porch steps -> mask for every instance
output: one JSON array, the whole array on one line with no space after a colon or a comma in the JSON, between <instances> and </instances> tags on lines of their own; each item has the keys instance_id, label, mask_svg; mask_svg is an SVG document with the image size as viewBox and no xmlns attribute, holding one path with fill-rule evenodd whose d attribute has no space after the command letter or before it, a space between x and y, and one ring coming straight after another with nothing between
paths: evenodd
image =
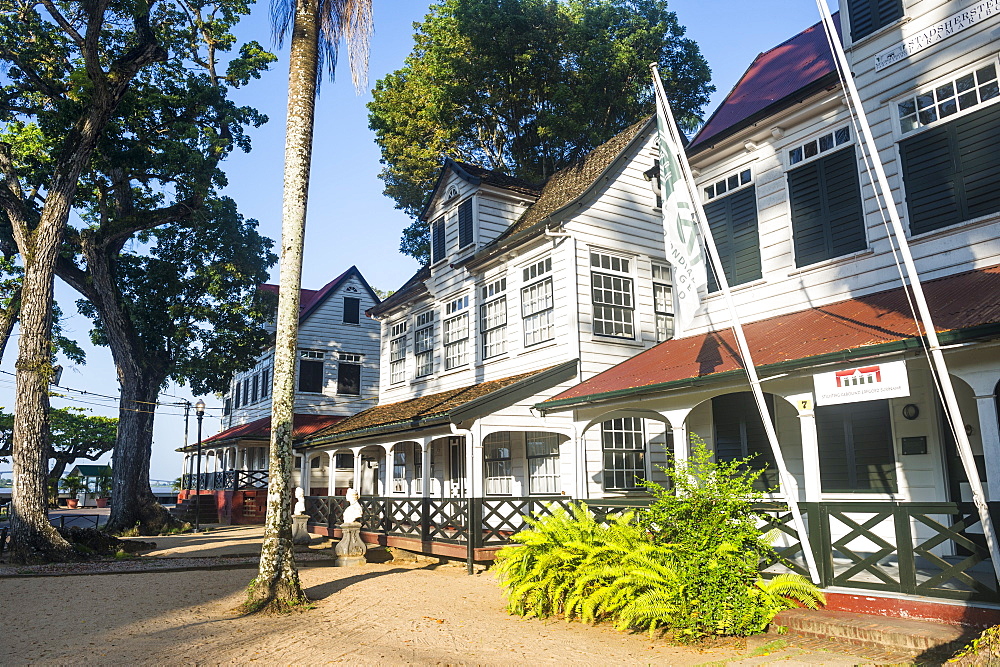
<instances>
[{"instance_id":1,"label":"porch steps","mask_svg":"<svg viewBox=\"0 0 1000 667\"><path fill-rule=\"evenodd\" d=\"M213 495L202 494L197 496L190 496L177 505L171 512L174 516L183 521L193 523L197 518L200 523L217 523L219 520L215 496Z\"/></svg>"},{"instance_id":2,"label":"porch steps","mask_svg":"<svg viewBox=\"0 0 1000 667\"><path fill-rule=\"evenodd\" d=\"M808 637L840 640L861 646L903 652L948 656L978 635L980 631L947 624L839 611L796 609L781 612L774 619L770 632L777 632L776 625L786 628L788 633Z\"/></svg>"}]
</instances>

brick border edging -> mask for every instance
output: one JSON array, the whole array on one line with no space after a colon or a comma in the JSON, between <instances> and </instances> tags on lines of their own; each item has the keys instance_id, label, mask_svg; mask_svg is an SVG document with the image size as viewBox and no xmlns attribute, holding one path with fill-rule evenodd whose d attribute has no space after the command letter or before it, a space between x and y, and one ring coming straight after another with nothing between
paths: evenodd
<instances>
[{"instance_id":1,"label":"brick border edging","mask_svg":"<svg viewBox=\"0 0 1000 667\"><path fill-rule=\"evenodd\" d=\"M980 606L974 603L953 603L941 602L924 599L911 599L891 597L884 597L863 593L851 593L824 591L828 603L823 609L830 611L841 611L905 619L931 621L971 628L985 628L1000 624L1000 608Z\"/></svg>"}]
</instances>

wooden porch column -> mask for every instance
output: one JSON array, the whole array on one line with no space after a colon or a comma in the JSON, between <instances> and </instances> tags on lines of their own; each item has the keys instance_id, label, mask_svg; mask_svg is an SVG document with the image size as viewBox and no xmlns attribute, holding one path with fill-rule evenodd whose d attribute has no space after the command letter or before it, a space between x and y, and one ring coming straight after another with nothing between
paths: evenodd
<instances>
[{"instance_id":1,"label":"wooden porch column","mask_svg":"<svg viewBox=\"0 0 1000 667\"><path fill-rule=\"evenodd\" d=\"M1000 500L1000 427L998 427L998 415L996 407L996 394L990 393L975 396L977 404L979 420L979 425L986 468L987 488L987 496L990 501Z\"/></svg>"},{"instance_id":2,"label":"wooden porch column","mask_svg":"<svg viewBox=\"0 0 1000 667\"><path fill-rule=\"evenodd\" d=\"M424 498L430 498L431 452L431 437L423 437L421 444L422 476L421 487L421 496Z\"/></svg>"},{"instance_id":3,"label":"wooden porch column","mask_svg":"<svg viewBox=\"0 0 1000 667\"><path fill-rule=\"evenodd\" d=\"M300 457L302 461L300 472L300 477L298 486L302 488L305 495L309 495L310 469L310 463L312 456L308 453L303 453Z\"/></svg>"},{"instance_id":4,"label":"wooden porch column","mask_svg":"<svg viewBox=\"0 0 1000 667\"><path fill-rule=\"evenodd\" d=\"M467 498L479 498L484 497L484 458L482 445L474 435L472 431L469 430L464 433L468 443L467 448L468 455L467 464Z\"/></svg>"},{"instance_id":5,"label":"wooden porch column","mask_svg":"<svg viewBox=\"0 0 1000 667\"><path fill-rule=\"evenodd\" d=\"M361 475L361 449L360 448L353 450L354 458L353 465L354 463L354 476L352 486L360 495L362 490Z\"/></svg>"},{"instance_id":6,"label":"wooden porch column","mask_svg":"<svg viewBox=\"0 0 1000 667\"><path fill-rule=\"evenodd\" d=\"M800 424L800 433L803 463L804 502L819 502L822 496L821 477L821 467L819 453L818 433L816 426L813 398L811 393L787 397L796 407Z\"/></svg>"},{"instance_id":7,"label":"wooden porch column","mask_svg":"<svg viewBox=\"0 0 1000 667\"><path fill-rule=\"evenodd\" d=\"M336 452L333 451L328 452L329 460L328 489L328 496L335 496L336 492Z\"/></svg>"}]
</instances>

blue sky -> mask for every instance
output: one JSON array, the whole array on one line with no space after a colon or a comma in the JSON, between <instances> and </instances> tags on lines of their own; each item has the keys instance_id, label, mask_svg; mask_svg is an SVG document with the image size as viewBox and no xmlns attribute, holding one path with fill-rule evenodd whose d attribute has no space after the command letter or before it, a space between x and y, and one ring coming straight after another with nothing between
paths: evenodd
<instances>
[{"instance_id":1,"label":"blue sky","mask_svg":"<svg viewBox=\"0 0 1000 667\"><path fill-rule=\"evenodd\" d=\"M371 95L356 96L343 55L343 65L335 83L324 82L318 105L302 286L315 290L355 263L372 286L385 290L396 289L418 268L415 261L398 253L400 230L410 222L382 193L378 148L368 127L366 107ZM706 117L724 97L757 54L785 40L819 20L814 0L758 0L751 3L732 0L671 0L670 6L709 62L717 90L705 112ZM280 210L287 66L287 51L282 51L271 71L236 94L237 102L254 106L269 116L271 122L252 132L253 152L234 155L225 167L231 182L227 190L245 216L260 220L262 233L276 240L280 237ZM369 85L401 66L412 45L412 23L425 16L428 0L374 0L375 32L371 46ZM90 396L68 391L74 400L53 398L54 407L73 405L92 409L95 414L117 415L116 401L97 395L116 396L119 388L108 350L88 346L88 363L80 368L66 362L61 385L91 392ZM184 443L183 408L161 405L156 416L151 477L170 480L180 475L181 457L173 450ZM255 39L272 48L267 2L256 5L251 16L239 26L238 33L243 40ZM204 397L210 408L203 425L206 436L219 431L219 400ZM78 315L66 319L67 333L85 343L90 323ZM13 407L13 376L0 373L0 406ZM57 282L57 296L66 314L74 312L75 292ZM185 387L171 387L161 401L196 400ZM16 355L16 340L11 341L0 370L12 374ZM191 417L190 440L194 440L194 421ZM272 281L277 281L277 266L272 270ZM0 472L10 469L0 463Z\"/></svg>"}]
</instances>

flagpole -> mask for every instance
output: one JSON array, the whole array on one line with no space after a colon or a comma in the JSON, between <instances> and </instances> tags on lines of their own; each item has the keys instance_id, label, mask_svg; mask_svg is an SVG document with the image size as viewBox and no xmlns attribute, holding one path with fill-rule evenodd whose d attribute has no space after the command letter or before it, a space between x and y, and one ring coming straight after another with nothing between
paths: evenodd
<instances>
[{"instance_id":1,"label":"flagpole","mask_svg":"<svg viewBox=\"0 0 1000 667\"><path fill-rule=\"evenodd\" d=\"M673 116L668 103L656 63L650 63L657 101L665 115L667 130L678 154L678 162L696 214L696 224L705 241L713 267L727 307L742 362L748 376L754 398L758 408L779 475L779 479L791 513L793 525L797 533L810 576L814 584L821 585L818 569L798 503L798 486L786 467L773 424L766 404L759 377L756 371L725 273L697 190L694 186L694 180L688 160L679 138Z\"/></svg>"},{"instance_id":2,"label":"flagpole","mask_svg":"<svg viewBox=\"0 0 1000 667\"><path fill-rule=\"evenodd\" d=\"M1000 550L970 442L967 435L952 381L912 255L864 109L854 78L825 0L815 0L832 49L837 61L851 106L855 109L864 144L871 161L883 202L883 208L887 211L897 246L905 268L927 342L934 372L937 376L947 416L956 440L957 448L971 488L974 503L978 512L996 576L1000 582ZM875 191L877 201L879 192Z\"/></svg>"}]
</instances>

